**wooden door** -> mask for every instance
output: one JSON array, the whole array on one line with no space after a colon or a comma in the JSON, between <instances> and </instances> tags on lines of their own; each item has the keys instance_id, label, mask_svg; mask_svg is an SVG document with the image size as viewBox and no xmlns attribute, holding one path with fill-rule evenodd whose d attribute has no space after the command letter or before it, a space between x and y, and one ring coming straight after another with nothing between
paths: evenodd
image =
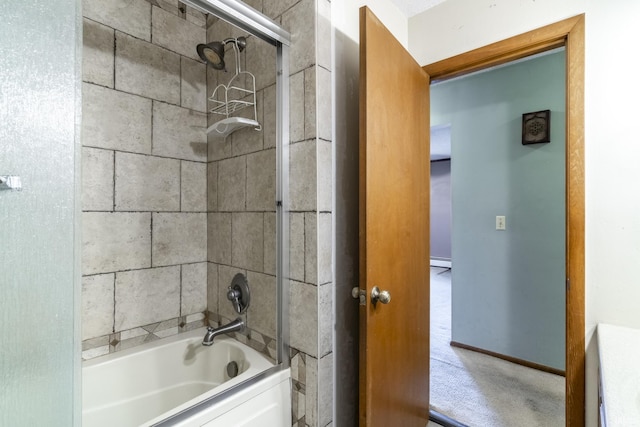
<instances>
[{"instance_id":1,"label":"wooden door","mask_svg":"<svg viewBox=\"0 0 640 427\"><path fill-rule=\"evenodd\" d=\"M428 421L429 407L429 121L429 77L425 72L368 8L362 7L360 11L360 283L361 292L366 295L366 304L360 306L360 427L380 426L425 427ZM373 287L388 291L391 298L388 304L372 303Z\"/></svg>"}]
</instances>

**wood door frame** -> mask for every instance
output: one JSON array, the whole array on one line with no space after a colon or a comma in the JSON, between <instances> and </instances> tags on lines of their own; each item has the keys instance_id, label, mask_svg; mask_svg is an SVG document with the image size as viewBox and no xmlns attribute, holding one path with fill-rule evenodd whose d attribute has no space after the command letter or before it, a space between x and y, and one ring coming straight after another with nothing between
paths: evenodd
<instances>
[{"instance_id":1,"label":"wood door frame","mask_svg":"<svg viewBox=\"0 0 640 427\"><path fill-rule=\"evenodd\" d=\"M567 282L566 305L566 337L565 360L566 364L565 409L567 426L585 426L585 246L584 231L585 227L584 144L584 52L585 22L584 13L535 30L458 55L422 67L433 80L444 80L504 63L562 46L566 47L566 167L565 177L566 193L566 268Z\"/></svg>"}]
</instances>

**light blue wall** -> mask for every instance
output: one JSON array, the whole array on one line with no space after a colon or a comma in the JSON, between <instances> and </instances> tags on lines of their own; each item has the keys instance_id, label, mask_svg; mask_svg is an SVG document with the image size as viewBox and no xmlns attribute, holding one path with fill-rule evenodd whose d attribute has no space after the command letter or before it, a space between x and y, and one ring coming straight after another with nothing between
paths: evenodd
<instances>
[{"instance_id":1,"label":"light blue wall","mask_svg":"<svg viewBox=\"0 0 640 427\"><path fill-rule=\"evenodd\" d=\"M0 426L79 426L80 402L80 361L78 307L79 296L78 239L78 146L77 119L79 100L81 28L79 18L79 0L4 0L0 15L0 174L21 175L23 187L21 192L0 191L0 403Z\"/></svg>"},{"instance_id":2,"label":"light blue wall","mask_svg":"<svg viewBox=\"0 0 640 427\"><path fill-rule=\"evenodd\" d=\"M451 260L451 192L451 160L431 161L430 168L431 189L430 196L430 255L431 259L447 261Z\"/></svg>"},{"instance_id":3,"label":"light blue wall","mask_svg":"<svg viewBox=\"0 0 640 427\"><path fill-rule=\"evenodd\" d=\"M565 339L565 122L565 52L561 51L522 62L435 85L431 89L431 125L452 123L452 210L453 220L452 243L452 340L461 343L558 369L564 369ZM551 143L522 146L521 141L522 113L551 109ZM506 231L497 231L495 225L496 215L506 215Z\"/></svg>"}]
</instances>

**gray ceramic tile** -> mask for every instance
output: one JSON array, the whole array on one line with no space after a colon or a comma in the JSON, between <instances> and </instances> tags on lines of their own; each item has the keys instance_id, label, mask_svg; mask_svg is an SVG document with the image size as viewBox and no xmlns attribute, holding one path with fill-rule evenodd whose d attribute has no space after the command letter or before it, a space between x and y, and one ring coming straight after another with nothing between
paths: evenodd
<instances>
[{"instance_id":1,"label":"gray ceramic tile","mask_svg":"<svg viewBox=\"0 0 640 427\"><path fill-rule=\"evenodd\" d=\"M154 335L160 338L165 338L170 336L177 335L179 331L179 326L175 326L173 327L161 330L155 332Z\"/></svg>"},{"instance_id":2,"label":"gray ceramic tile","mask_svg":"<svg viewBox=\"0 0 640 427\"><path fill-rule=\"evenodd\" d=\"M276 277L259 273L247 272L247 280L250 286L251 298L251 304L247 312L248 326L252 329L271 338L275 339L276 335Z\"/></svg>"},{"instance_id":3,"label":"gray ceramic tile","mask_svg":"<svg viewBox=\"0 0 640 427\"><path fill-rule=\"evenodd\" d=\"M157 7L153 7L152 12L152 35L153 43L172 51L195 60L199 58L196 49L197 44L205 43L206 35L206 30L199 26L193 24L185 19L177 16Z\"/></svg>"},{"instance_id":4,"label":"gray ceramic tile","mask_svg":"<svg viewBox=\"0 0 640 427\"><path fill-rule=\"evenodd\" d=\"M185 322L190 324L192 323L196 323L200 322L203 324L205 319L205 315L204 312L198 312L193 314L185 316Z\"/></svg>"},{"instance_id":5,"label":"gray ceramic tile","mask_svg":"<svg viewBox=\"0 0 640 427\"><path fill-rule=\"evenodd\" d=\"M216 137L213 132L207 135L208 147L208 160L211 161L226 159L232 156L232 137L222 138ZM208 116L212 116L211 114Z\"/></svg>"},{"instance_id":6,"label":"gray ceramic tile","mask_svg":"<svg viewBox=\"0 0 640 427\"><path fill-rule=\"evenodd\" d=\"M290 276L293 280L304 281L305 269L305 236L304 213L291 213L289 218L290 218L289 246L290 252Z\"/></svg>"},{"instance_id":7,"label":"gray ceramic tile","mask_svg":"<svg viewBox=\"0 0 640 427\"><path fill-rule=\"evenodd\" d=\"M114 318L114 274L106 274L102 275L86 276L82 278L82 340L99 337L113 332Z\"/></svg>"},{"instance_id":8,"label":"gray ceramic tile","mask_svg":"<svg viewBox=\"0 0 640 427\"><path fill-rule=\"evenodd\" d=\"M206 74L206 65L200 62L188 59L189 58L181 58L182 63L181 74L181 106L190 109L201 112L206 113L207 109L207 97Z\"/></svg>"},{"instance_id":9,"label":"gray ceramic tile","mask_svg":"<svg viewBox=\"0 0 640 427\"><path fill-rule=\"evenodd\" d=\"M109 211L113 210L114 172L114 152L109 150L105 150L86 147L82 147L82 209L86 211L92 210L97 211Z\"/></svg>"},{"instance_id":10,"label":"gray ceramic tile","mask_svg":"<svg viewBox=\"0 0 640 427\"><path fill-rule=\"evenodd\" d=\"M292 392L292 417L293 422L292 427L298 427L299 425L296 421L300 419L305 415L306 409L305 395L300 391L293 389Z\"/></svg>"},{"instance_id":11,"label":"gray ceramic tile","mask_svg":"<svg viewBox=\"0 0 640 427\"><path fill-rule=\"evenodd\" d=\"M290 140L294 142L300 141L304 139L305 131L305 74L303 71L292 75L289 80L290 96L289 102L290 108L289 114L290 122Z\"/></svg>"},{"instance_id":12,"label":"gray ceramic tile","mask_svg":"<svg viewBox=\"0 0 640 427\"><path fill-rule=\"evenodd\" d=\"M204 13L197 10L190 6L187 6L186 11L187 11L186 16L187 21L202 28L206 29L206 23L207 15Z\"/></svg>"},{"instance_id":13,"label":"gray ceramic tile","mask_svg":"<svg viewBox=\"0 0 640 427\"><path fill-rule=\"evenodd\" d=\"M179 316L180 302L180 266L168 267L122 272L116 274L116 284L115 297L116 301L115 312L115 330L118 331L146 325L170 318L175 318Z\"/></svg>"},{"instance_id":14,"label":"gray ceramic tile","mask_svg":"<svg viewBox=\"0 0 640 427\"><path fill-rule=\"evenodd\" d=\"M263 146L263 131L252 127L247 127L236 131L231 135L232 141L232 152L234 156L250 153L262 150ZM263 120L263 94L261 90L256 94L257 110L257 116L255 116L255 120L262 124ZM246 108L241 111L245 114L239 114L236 116L254 119L254 112L253 108Z\"/></svg>"},{"instance_id":15,"label":"gray ceramic tile","mask_svg":"<svg viewBox=\"0 0 640 427\"><path fill-rule=\"evenodd\" d=\"M147 335L149 333L144 329L139 327L131 329L122 331L121 330L120 336L120 340L124 341L125 340L138 337Z\"/></svg>"},{"instance_id":16,"label":"gray ceramic tile","mask_svg":"<svg viewBox=\"0 0 640 427\"><path fill-rule=\"evenodd\" d=\"M218 196L218 211L240 211L245 209L246 199L246 156L222 160L218 164L218 182L217 186Z\"/></svg>"},{"instance_id":17,"label":"gray ceramic tile","mask_svg":"<svg viewBox=\"0 0 640 427\"><path fill-rule=\"evenodd\" d=\"M317 197L317 210L323 212L330 212L332 209L333 187L333 168L332 147L331 142L322 140L317 140Z\"/></svg>"},{"instance_id":18,"label":"gray ceramic tile","mask_svg":"<svg viewBox=\"0 0 640 427\"><path fill-rule=\"evenodd\" d=\"M276 185L276 149L271 149L248 155L247 156L247 194L246 209L252 211L275 211Z\"/></svg>"},{"instance_id":19,"label":"gray ceramic tile","mask_svg":"<svg viewBox=\"0 0 640 427\"><path fill-rule=\"evenodd\" d=\"M181 6L179 0L153 0L151 3L156 6L159 7L165 11L177 16L182 16L184 12L181 12Z\"/></svg>"},{"instance_id":20,"label":"gray ceramic tile","mask_svg":"<svg viewBox=\"0 0 640 427\"><path fill-rule=\"evenodd\" d=\"M231 284L233 279L236 274L241 273L245 275L247 274L246 270L227 266L220 265L218 269L219 279L219 295L218 293L219 314L227 321L235 319L240 315L234 310L232 302L228 300L226 296L228 289ZM251 286L250 282L248 286Z\"/></svg>"},{"instance_id":21,"label":"gray ceramic tile","mask_svg":"<svg viewBox=\"0 0 640 427\"><path fill-rule=\"evenodd\" d=\"M317 126L316 133L319 138L329 141L332 140L332 102L331 95L332 91L331 80L331 73L322 67L315 67L316 75L316 93L317 103L316 122Z\"/></svg>"},{"instance_id":22,"label":"gray ceramic tile","mask_svg":"<svg viewBox=\"0 0 640 427\"><path fill-rule=\"evenodd\" d=\"M116 31L116 50L115 67L116 89L175 104L180 104L180 56L170 51Z\"/></svg>"},{"instance_id":23,"label":"gray ceramic tile","mask_svg":"<svg viewBox=\"0 0 640 427\"><path fill-rule=\"evenodd\" d=\"M295 73L309 67L315 63L316 48L315 43L316 36L315 31L315 0L302 0L285 12L282 16L282 26L291 33L292 43L290 51L290 72Z\"/></svg>"},{"instance_id":24,"label":"gray ceramic tile","mask_svg":"<svg viewBox=\"0 0 640 427\"><path fill-rule=\"evenodd\" d=\"M206 262L192 264L186 264L182 266L181 302L181 315L183 316L195 313L200 313L206 311L207 307L207 283L208 279Z\"/></svg>"},{"instance_id":25,"label":"gray ceramic tile","mask_svg":"<svg viewBox=\"0 0 640 427\"><path fill-rule=\"evenodd\" d=\"M208 213L208 261L223 264L231 264L232 252L231 236L232 236L232 213Z\"/></svg>"},{"instance_id":26,"label":"gray ceramic tile","mask_svg":"<svg viewBox=\"0 0 640 427\"><path fill-rule=\"evenodd\" d=\"M217 70L210 66L206 66L206 75L207 95L207 99L211 95L218 84L218 76L219 74ZM207 104L207 110L212 107ZM210 125L210 123L207 124Z\"/></svg>"},{"instance_id":27,"label":"gray ceramic tile","mask_svg":"<svg viewBox=\"0 0 640 427\"><path fill-rule=\"evenodd\" d=\"M82 237L83 241L82 252L82 269L84 275L110 272L138 268L145 268L150 266L151 243L151 213L119 213L85 212L82 216Z\"/></svg>"},{"instance_id":28,"label":"gray ceramic tile","mask_svg":"<svg viewBox=\"0 0 640 427\"><path fill-rule=\"evenodd\" d=\"M109 344L109 335L107 334L108 335L103 335L95 338L87 339L82 341L82 351L87 350L98 347L106 345L108 346Z\"/></svg>"},{"instance_id":29,"label":"gray ceramic tile","mask_svg":"<svg viewBox=\"0 0 640 427\"><path fill-rule=\"evenodd\" d=\"M110 335L104 335L99 337L82 341L82 356L83 360L88 360L85 356L85 351L94 349L102 347L102 348L106 347L108 354L109 348L109 341Z\"/></svg>"},{"instance_id":30,"label":"gray ceramic tile","mask_svg":"<svg viewBox=\"0 0 640 427\"><path fill-rule=\"evenodd\" d=\"M305 421L306 425L319 426L318 419L318 362L317 358L307 355L305 359L306 363L306 378L307 380L305 390L305 407L306 405Z\"/></svg>"},{"instance_id":31,"label":"gray ceramic tile","mask_svg":"<svg viewBox=\"0 0 640 427\"><path fill-rule=\"evenodd\" d=\"M143 1L117 0L82 0L82 13L86 17L114 28L144 40L150 41L151 19L150 3Z\"/></svg>"},{"instance_id":32,"label":"gray ceramic tile","mask_svg":"<svg viewBox=\"0 0 640 427\"><path fill-rule=\"evenodd\" d=\"M263 271L268 274L276 275L277 250L276 221L276 213L264 213L264 267Z\"/></svg>"},{"instance_id":33,"label":"gray ceramic tile","mask_svg":"<svg viewBox=\"0 0 640 427\"><path fill-rule=\"evenodd\" d=\"M207 42L217 41L221 41L228 38L236 38L242 36L249 38L247 32L233 25L228 23L221 19L217 19L207 30L206 38ZM227 45L227 51L225 54L225 61L228 70L233 70L234 65L233 56L230 45Z\"/></svg>"},{"instance_id":34,"label":"gray ceramic tile","mask_svg":"<svg viewBox=\"0 0 640 427\"><path fill-rule=\"evenodd\" d=\"M333 322L333 283L328 283L318 287L318 330L319 344L318 354L323 356L331 352L333 347L333 331L334 327Z\"/></svg>"},{"instance_id":35,"label":"gray ceramic tile","mask_svg":"<svg viewBox=\"0 0 640 427\"><path fill-rule=\"evenodd\" d=\"M317 63L328 70L332 70L331 63L331 34L332 30L331 15L331 9L332 5L330 0L317 0L317 44Z\"/></svg>"},{"instance_id":36,"label":"gray ceramic tile","mask_svg":"<svg viewBox=\"0 0 640 427\"><path fill-rule=\"evenodd\" d=\"M260 271L264 265L264 240L263 242L264 231L263 214L259 213L234 213L232 219L232 264L239 267L255 271Z\"/></svg>"},{"instance_id":37,"label":"gray ceramic tile","mask_svg":"<svg viewBox=\"0 0 640 427\"><path fill-rule=\"evenodd\" d=\"M331 282L333 273L332 268L332 217L331 213L320 213L317 217L317 278L318 284L323 284Z\"/></svg>"},{"instance_id":38,"label":"gray ceramic tile","mask_svg":"<svg viewBox=\"0 0 640 427\"><path fill-rule=\"evenodd\" d=\"M318 215L315 213L305 213L305 232L304 230L305 238L305 282L314 284L318 284L318 259L317 255L318 247L317 243L318 221Z\"/></svg>"},{"instance_id":39,"label":"gray ceramic tile","mask_svg":"<svg viewBox=\"0 0 640 427\"><path fill-rule=\"evenodd\" d=\"M206 114L160 102L153 102L153 151L154 155L197 161L207 162Z\"/></svg>"},{"instance_id":40,"label":"gray ceramic tile","mask_svg":"<svg viewBox=\"0 0 640 427\"><path fill-rule=\"evenodd\" d=\"M207 310L217 314L219 309L218 306L218 265L214 263L209 262L207 265Z\"/></svg>"},{"instance_id":41,"label":"gray ceramic tile","mask_svg":"<svg viewBox=\"0 0 640 427\"><path fill-rule=\"evenodd\" d=\"M141 153L151 153L151 100L90 84L85 83L81 86L83 91L82 102L82 137L83 145L102 148Z\"/></svg>"},{"instance_id":42,"label":"gray ceramic tile","mask_svg":"<svg viewBox=\"0 0 640 427\"><path fill-rule=\"evenodd\" d=\"M207 213L153 213L153 233L152 246L153 250L152 257L153 266L173 265L186 263L203 262L207 261Z\"/></svg>"},{"instance_id":43,"label":"gray ceramic tile","mask_svg":"<svg viewBox=\"0 0 640 427\"><path fill-rule=\"evenodd\" d=\"M246 70L252 73L255 77L256 90L260 90L275 83L276 77L276 48L270 44L255 37L251 37L248 41L245 52L246 64Z\"/></svg>"},{"instance_id":44,"label":"gray ceramic tile","mask_svg":"<svg viewBox=\"0 0 640 427\"><path fill-rule=\"evenodd\" d=\"M113 88L114 82L114 40L115 34L112 28L103 25L91 20L83 19L83 36L82 69L83 81Z\"/></svg>"},{"instance_id":45,"label":"gray ceramic tile","mask_svg":"<svg viewBox=\"0 0 640 427\"><path fill-rule=\"evenodd\" d=\"M115 206L117 211L178 211L180 206L180 161L151 156L117 152L115 162Z\"/></svg>"},{"instance_id":46,"label":"gray ceramic tile","mask_svg":"<svg viewBox=\"0 0 640 427\"><path fill-rule=\"evenodd\" d=\"M312 66L304 70L304 139L310 139L315 138L317 134L317 89L316 82L317 66Z\"/></svg>"},{"instance_id":47,"label":"gray ceramic tile","mask_svg":"<svg viewBox=\"0 0 640 427\"><path fill-rule=\"evenodd\" d=\"M318 324L317 326L318 302L317 287L312 285L299 282L290 282L290 339L291 346L313 356L317 356L318 352Z\"/></svg>"},{"instance_id":48,"label":"gray ceramic tile","mask_svg":"<svg viewBox=\"0 0 640 427\"><path fill-rule=\"evenodd\" d=\"M302 385L306 384L306 368L305 357L304 353L297 352L291 359L290 367L291 369L291 377L293 381L301 383ZM300 417L305 414L304 413L300 415Z\"/></svg>"},{"instance_id":49,"label":"gray ceramic tile","mask_svg":"<svg viewBox=\"0 0 640 427\"><path fill-rule=\"evenodd\" d=\"M285 11L294 5L298 0L264 0L263 3L264 13L268 16L273 19L281 15Z\"/></svg>"},{"instance_id":50,"label":"gray ceramic tile","mask_svg":"<svg viewBox=\"0 0 640 427\"><path fill-rule=\"evenodd\" d=\"M207 211L207 164L187 161L181 161L181 181L180 185L181 191L181 209L184 213L188 211L203 212Z\"/></svg>"},{"instance_id":51,"label":"gray ceramic tile","mask_svg":"<svg viewBox=\"0 0 640 427\"><path fill-rule=\"evenodd\" d=\"M218 210L217 196L218 192L217 188L218 166L217 162L211 162L207 164L207 209L209 212Z\"/></svg>"},{"instance_id":52,"label":"gray ceramic tile","mask_svg":"<svg viewBox=\"0 0 640 427\"><path fill-rule=\"evenodd\" d=\"M166 329L173 328L178 326L180 320L178 316L170 318L166 318L166 319L156 323L156 324L144 326L145 329L155 334Z\"/></svg>"},{"instance_id":53,"label":"gray ceramic tile","mask_svg":"<svg viewBox=\"0 0 640 427\"><path fill-rule=\"evenodd\" d=\"M316 145L314 140L310 140L294 144L290 146L290 176L289 180L290 196L290 204L291 210L298 211L302 211L315 210L317 198L316 191Z\"/></svg>"},{"instance_id":54,"label":"gray ceramic tile","mask_svg":"<svg viewBox=\"0 0 640 427\"><path fill-rule=\"evenodd\" d=\"M128 340L122 340L117 346L116 351L122 351L131 348L136 347L150 341L156 340L152 334L145 334L147 335L126 339Z\"/></svg>"},{"instance_id":55,"label":"gray ceramic tile","mask_svg":"<svg viewBox=\"0 0 640 427\"><path fill-rule=\"evenodd\" d=\"M318 389L318 425L330 427L331 425L333 409L333 368L334 360L333 353L331 353L318 360L317 380L318 384L317 391Z\"/></svg>"},{"instance_id":56,"label":"gray ceramic tile","mask_svg":"<svg viewBox=\"0 0 640 427\"><path fill-rule=\"evenodd\" d=\"M263 134L263 145L265 149L276 147L276 130L277 126L276 107L276 85L271 85L263 90L263 120L262 124Z\"/></svg>"}]
</instances>

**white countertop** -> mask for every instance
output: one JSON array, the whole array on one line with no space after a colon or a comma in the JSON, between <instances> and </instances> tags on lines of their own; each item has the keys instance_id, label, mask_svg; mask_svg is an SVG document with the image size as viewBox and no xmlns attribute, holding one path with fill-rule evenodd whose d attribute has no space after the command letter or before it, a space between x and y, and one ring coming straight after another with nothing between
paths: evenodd
<instances>
[{"instance_id":1,"label":"white countertop","mask_svg":"<svg viewBox=\"0 0 640 427\"><path fill-rule=\"evenodd\" d=\"M605 324L598 324L597 332L602 391L607 427L640 427L640 329L635 329Z\"/></svg>"}]
</instances>

